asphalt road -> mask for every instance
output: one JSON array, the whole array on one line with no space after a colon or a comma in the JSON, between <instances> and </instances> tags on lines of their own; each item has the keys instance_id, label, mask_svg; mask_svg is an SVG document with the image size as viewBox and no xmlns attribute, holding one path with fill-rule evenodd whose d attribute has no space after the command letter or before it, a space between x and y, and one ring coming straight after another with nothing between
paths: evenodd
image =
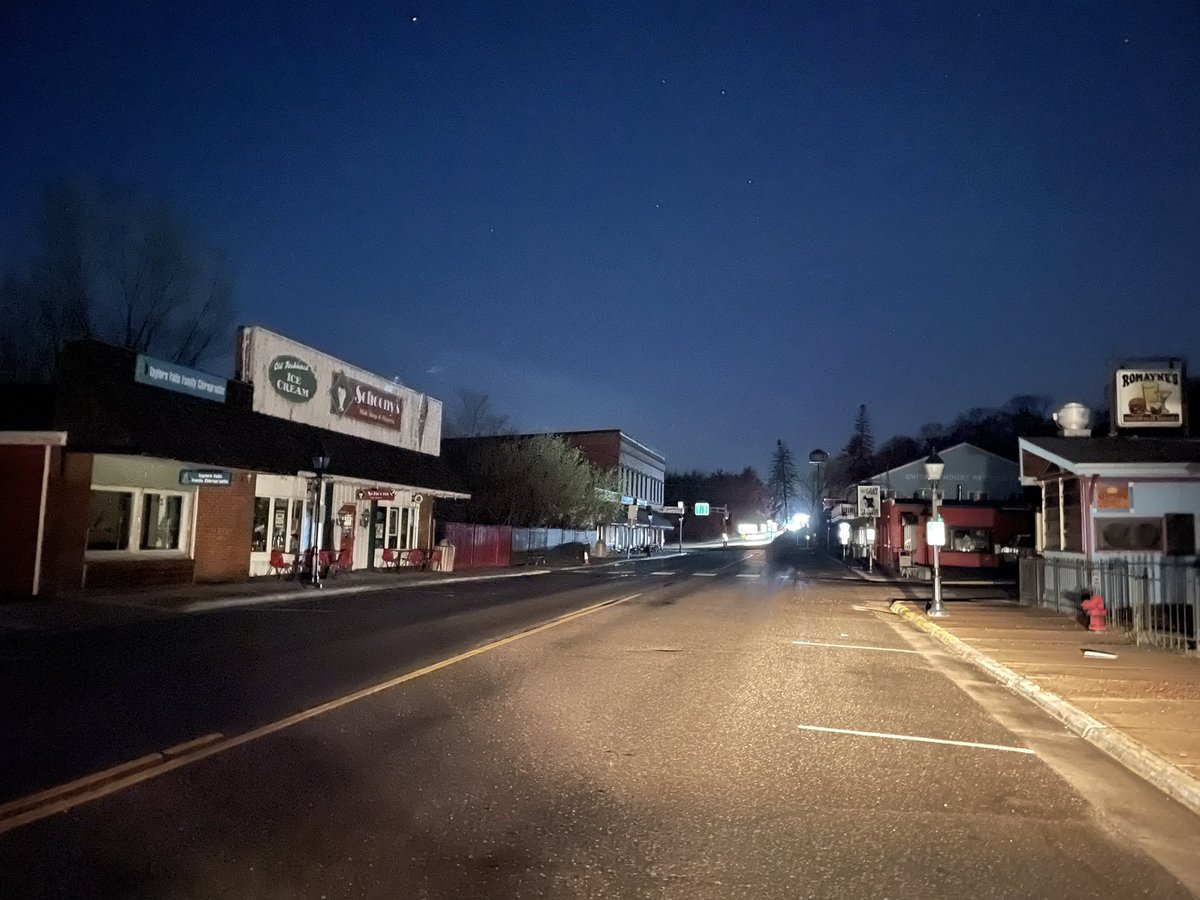
<instances>
[{"instance_id":1,"label":"asphalt road","mask_svg":"<svg viewBox=\"0 0 1200 900\"><path fill-rule=\"evenodd\" d=\"M883 610L895 589L866 583L814 555L768 562L739 550L527 579L316 600L0 642L3 796L8 799L204 735L247 736L246 740L79 806L0 834L0 897L1055 897L1187 897L1188 855L1179 838L1196 820L1000 688L983 681ZM407 673L415 677L273 731L271 722Z\"/></svg>"}]
</instances>

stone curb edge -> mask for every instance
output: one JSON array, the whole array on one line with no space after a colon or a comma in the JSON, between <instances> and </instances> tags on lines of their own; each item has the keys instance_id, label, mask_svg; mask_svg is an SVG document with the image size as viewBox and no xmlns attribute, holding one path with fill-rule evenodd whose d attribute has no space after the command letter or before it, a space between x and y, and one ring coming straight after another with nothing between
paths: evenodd
<instances>
[{"instance_id":1,"label":"stone curb edge","mask_svg":"<svg viewBox=\"0 0 1200 900\"><path fill-rule=\"evenodd\" d=\"M532 569L525 571L485 575L444 578L430 578L392 583L378 583L329 588L317 590L296 590L267 594L194 601L178 608L178 612L192 614L246 606L261 605L291 601L305 601L319 598L346 594L384 591L426 586L533 576L551 574L551 569Z\"/></svg>"},{"instance_id":2,"label":"stone curb edge","mask_svg":"<svg viewBox=\"0 0 1200 900\"><path fill-rule=\"evenodd\" d=\"M629 559L616 559L580 566L565 567L561 569L533 569L476 576L461 576L445 578L428 578L397 583L380 583L327 588L322 588L319 592L296 590L267 594L197 600L179 607L177 612L192 614L242 607L294 601L303 601L324 597L355 593L364 593L426 586L524 577L551 574L555 571L566 571L598 568L625 563L667 559L687 555L686 553L672 553L653 557L633 557Z\"/></svg>"},{"instance_id":3,"label":"stone curb edge","mask_svg":"<svg viewBox=\"0 0 1200 900\"><path fill-rule=\"evenodd\" d=\"M1115 759L1131 771L1152 784L1196 814L1200 816L1200 781L1180 769L1139 742L1116 730L1033 681L1017 673L961 640L945 629L905 606L903 601L893 601L889 610L941 642L974 666L986 672L999 683L1030 700L1065 725L1071 731Z\"/></svg>"}]
</instances>

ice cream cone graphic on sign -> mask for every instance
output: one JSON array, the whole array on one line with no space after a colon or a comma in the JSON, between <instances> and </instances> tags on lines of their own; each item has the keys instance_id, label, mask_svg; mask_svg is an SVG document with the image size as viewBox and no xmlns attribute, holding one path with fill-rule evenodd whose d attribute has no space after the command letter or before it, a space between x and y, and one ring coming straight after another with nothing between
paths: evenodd
<instances>
[{"instance_id":1,"label":"ice cream cone graphic on sign","mask_svg":"<svg viewBox=\"0 0 1200 900\"><path fill-rule=\"evenodd\" d=\"M350 386L343 372L336 372L333 378L330 390L331 402L331 411L339 416L343 416L351 404L351 393Z\"/></svg>"}]
</instances>

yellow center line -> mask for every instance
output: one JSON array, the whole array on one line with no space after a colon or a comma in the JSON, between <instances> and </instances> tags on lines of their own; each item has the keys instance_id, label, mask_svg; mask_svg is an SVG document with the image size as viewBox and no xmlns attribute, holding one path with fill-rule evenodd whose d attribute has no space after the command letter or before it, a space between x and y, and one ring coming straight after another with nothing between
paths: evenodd
<instances>
[{"instance_id":1,"label":"yellow center line","mask_svg":"<svg viewBox=\"0 0 1200 900\"><path fill-rule=\"evenodd\" d=\"M537 626L428 665L369 687L351 693L240 734L216 740L212 734L170 748L158 762L89 790L63 795L75 787L94 783L98 777L94 774L4 805L8 809L24 809L14 815L0 816L0 834L123 790L143 782L259 739L451 666L594 613L640 597L639 592L611 600L603 601L563 615ZM140 765L161 755L153 754L107 771L114 774L132 765ZM45 796L47 802L37 802Z\"/></svg>"}]
</instances>

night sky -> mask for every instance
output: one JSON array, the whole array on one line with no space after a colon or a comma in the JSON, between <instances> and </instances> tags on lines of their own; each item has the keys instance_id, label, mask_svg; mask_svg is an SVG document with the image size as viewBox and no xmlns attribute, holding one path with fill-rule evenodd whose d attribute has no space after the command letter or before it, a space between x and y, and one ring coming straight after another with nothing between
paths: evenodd
<instances>
[{"instance_id":1,"label":"night sky","mask_svg":"<svg viewBox=\"0 0 1200 900\"><path fill-rule=\"evenodd\" d=\"M128 182L165 194L225 248L236 266L240 320L266 326L448 400L459 386L487 392L521 430L618 427L666 454L670 468L764 467L779 436L801 454L845 443L859 402L868 404L877 440L1022 392L1100 404L1109 361L1121 355L1184 354L1200 368L1200 14L1194 2L750 3L562 2L192 3L8 0L0 5L0 253L15 258L40 184L53 176Z\"/></svg>"}]
</instances>

